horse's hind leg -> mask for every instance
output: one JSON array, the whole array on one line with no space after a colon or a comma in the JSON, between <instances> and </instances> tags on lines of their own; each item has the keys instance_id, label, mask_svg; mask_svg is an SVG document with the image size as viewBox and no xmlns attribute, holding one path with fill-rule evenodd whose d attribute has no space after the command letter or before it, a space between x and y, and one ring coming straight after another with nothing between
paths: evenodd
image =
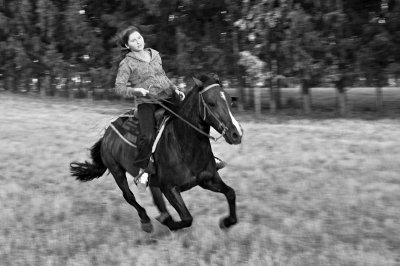
<instances>
[{"instance_id":1,"label":"horse's hind leg","mask_svg":"<svg viewBox=\"0 0 400 266\"><path fill-rule=\"evenodd\" d=\"M213 179L211 179L205 180L199 184L202 188L216 192L223 193L225 196L228 202L229 208L229 216L226 217L220 220L220 227L223 228L228 228L237 223L236 208L236 196L235 192L232 188L225 184L217 172Z\"/></svg>"},{"instance_id":2,"label":"horse's hind leg","mask_svg":"<svg viewBox=\"0 0 400 266\"><path fill-rule=\"evenodd\" d=\"M129 187L125 172L116 162L113 162L112 167L108 167L108 168L113 176L117 184L123 193L123 196L128 203L134 207L137 211L140 218L141 224L142 229L146 232L150 233L153 229L150 218L149 217L146 212L146 211L142 206L138 204L134 196Z\"/></svg>"},{"instance_id":3,"label":"horse's hind leg","mask_svg":"<svg viewBox=\"0 0 400 266\"><path fill-rule=\"evenodd\" d=\"M165 225L171 230L176 230L191 226L192 224L193 218L187 208L185 204L178 188L177 187L173 187L162 191L172 206L175 208L179 215L181 219L181 221L173 221L172 218Z\"/></svg>"}]
</instances>

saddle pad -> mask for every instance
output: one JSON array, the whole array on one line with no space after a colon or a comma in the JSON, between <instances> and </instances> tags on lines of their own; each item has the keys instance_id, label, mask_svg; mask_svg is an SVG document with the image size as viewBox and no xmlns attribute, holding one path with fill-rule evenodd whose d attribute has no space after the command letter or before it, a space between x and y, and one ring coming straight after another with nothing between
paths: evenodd
<instances>
[{"instance_id":1,"label":"saddle pad","mask_svg":"<svg viewBox=\"0 0 400 266\"><path fill-rule=\"evenodd\" d=\"M132 110L119 117L111 123L111 126L117 133L126 143L126 141L130 142L128 144L132 146L137 147L138 143L138 139L140 134L140 130L139 121L135 116L134 118L134 110Z\"/></svg>"}]
</instances>

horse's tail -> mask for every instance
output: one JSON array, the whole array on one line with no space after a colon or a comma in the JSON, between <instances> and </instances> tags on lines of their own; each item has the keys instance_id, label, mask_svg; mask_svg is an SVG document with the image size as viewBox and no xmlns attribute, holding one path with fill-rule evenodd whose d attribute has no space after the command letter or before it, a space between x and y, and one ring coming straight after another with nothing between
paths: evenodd
<instances>
[{"instance_id":1,"label":"horse's tail","mask_svg":"<svg viewBox=\"0 0 400 266\"><path fill-rule=\"evenodd\" d=\"M90 151L92 160L92 163L85 161L84 163L74 162L70 162L70 169L71 175L76 177L77 180L84 182L90 181L103 175L107 168L104 164L101 158L101 151L100 153L101 148L102 138L101 138L91 147Z\"/></svg>"}]
</instances>

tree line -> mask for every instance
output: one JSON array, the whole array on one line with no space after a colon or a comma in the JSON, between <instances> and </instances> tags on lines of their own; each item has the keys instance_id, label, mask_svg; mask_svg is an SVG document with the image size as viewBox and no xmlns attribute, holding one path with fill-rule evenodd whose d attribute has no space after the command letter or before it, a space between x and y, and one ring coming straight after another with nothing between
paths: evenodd
<instances>
[{"instance_id":1,"label":"tree line","mask_svg":"<svg viewBox=\"0 0 400 266\"><path fill-rule=\"evenodd\" d=\"M80 92L100 92L103 97L114 97L112 89L120 47L116 46L117 33L128 25L135 25L140 28L148 46L157 50L161 53L165 70L170 77L186 77L204 71L216 72L236 88L255 87L268 87L270 94L270 108L272 112L280 107L280 87L296 84L301 86L304 111L311 112L310 88L323 85L335 86L337 92L339 109L342 114L346 114L346 87L360 84L377 87L377 99L382 99L382 87L386 85L389 77L399 78L400 72L400 0L196 0L1 0L0 6L0 77L6 89L15 91L28 89L32 79L38 84L34 86L44 94ZM243 89L239 89L240 99L245 99ZM241 105L245 108L250 104L241 100Z\"/></svg>"}]
</instances>

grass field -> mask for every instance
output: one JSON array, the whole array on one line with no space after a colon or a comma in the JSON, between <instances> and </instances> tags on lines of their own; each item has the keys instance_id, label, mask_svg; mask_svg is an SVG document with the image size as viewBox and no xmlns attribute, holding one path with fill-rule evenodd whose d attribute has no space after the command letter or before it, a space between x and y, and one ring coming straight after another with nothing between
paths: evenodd
<instances>
[{"instance_id":1,"label":"grass field","mask_svg":"<svg viewBox=\"0 0 400 266\"><path fill-rule=\"evenodd\" d=\"M70 161L87 159L89 147L99 138L108 121L124 111L128 104L72 102L58 99L40 99L1 92L0 100L0 265L286 265L400 265L400 121L397 117L376 119L357 117L346 119L279 115L275 117L268 116L256 121L249 115L237 115L245 131L243 145L231 146L222 141L213 144L214 152L230 164L220 172L224 180L236 190L239 224L226 232L219 229L217 220L228 212L224 196L196 188L182 194L194 218L193 227L173 233L153 219L154 231L151 235L142 232L136 211L125 202L112 177L107 175L88 183L79 183L69 176L68 165ZM139 193L133 185L132 190L152 218L158 214L152 202L149 192ZM177 214L169 208L176 219Z\"/></svg>"}]
</instances>

